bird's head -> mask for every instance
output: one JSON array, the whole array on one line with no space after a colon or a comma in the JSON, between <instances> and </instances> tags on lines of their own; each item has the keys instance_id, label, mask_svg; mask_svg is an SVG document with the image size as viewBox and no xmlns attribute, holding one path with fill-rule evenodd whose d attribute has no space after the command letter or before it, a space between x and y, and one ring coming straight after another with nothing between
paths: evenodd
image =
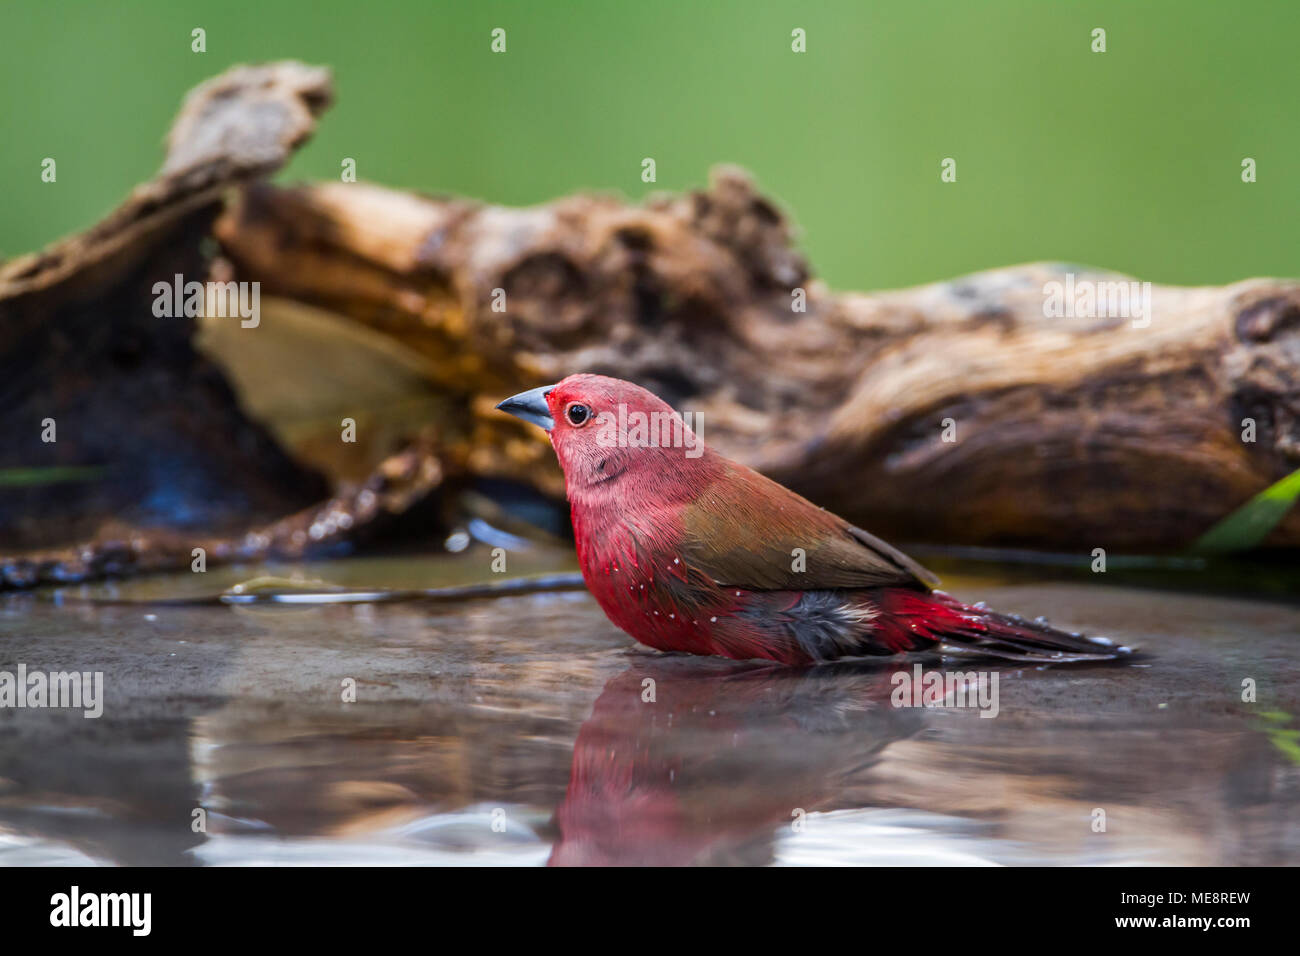
<instances>
[{"instance_id":1,"label":"bird's head","mask_svg":"<svg viewBox=\"0 0 1300 956\"><path fill-rule=\"evenodd\" d=\"M565 476L571 499L597 487L621 484L629 480L641 484L679 473L695 473L708 464L709 454L698 434L698 420L693 428L665 402L644 388L623 380L592 374L575 374L554 385L525 391L500 403L497 408L547 430Z\"/></svg>"}]
</instances>

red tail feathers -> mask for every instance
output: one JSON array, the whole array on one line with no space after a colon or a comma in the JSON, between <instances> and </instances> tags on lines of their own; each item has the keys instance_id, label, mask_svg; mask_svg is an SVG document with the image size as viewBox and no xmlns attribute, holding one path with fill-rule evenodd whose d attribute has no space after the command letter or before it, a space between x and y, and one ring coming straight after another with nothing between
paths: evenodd
<instances>
[{"instance_id":1,"label":"red tail feathers","mask_svg":"<svg viewBox=\"0 0 1300 956\"><path fill-rule=\"evenodd\" d=\"M1013 660L1040 662L1066 662L1115 659L1133 654L1130 648L1116 645L1102 637L1087 637L1053 628L1042 619L1032 621L991 610L981 605L965 605L940 590L929 593L891 588L879 594L883 612L877 620L877 637L895 652L924 649L937 640L952 650Z\"/></svg>"}]
</instances>

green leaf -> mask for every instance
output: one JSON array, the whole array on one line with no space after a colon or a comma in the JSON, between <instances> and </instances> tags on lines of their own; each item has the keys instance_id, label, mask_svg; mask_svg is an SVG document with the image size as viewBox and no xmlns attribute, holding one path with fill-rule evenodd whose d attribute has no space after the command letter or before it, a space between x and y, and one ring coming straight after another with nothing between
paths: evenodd
<instances>
[{"instance_id":1,"label":"green leaf","mask_svg":"<svg viewBox=\"0 0 1300 956\"><path fill-rule=\"evenodd\" d=\"M0 469L0 486L37 486L94 479L103 475L107 469L101 466L55 466L50 467L15 468Z\"/></svg>"},{"instance_id":2,"label":"green leaf","mask_svg":"<svg viewBox=\"0 0 1300 956\"><path fill-rule=\"evenodd\" d=\"M1300 470L1297 470L1253 497L1239 508L1217 523L1198 539L1193 546L1194 551L1205 553L1223 553L1248 550L1260 544L1300 498Z\"/></svg>"},{"instance_id":3,"label":"green leaf","mask_svg":"<svg viewBox=\"0 0 1300 956\"><path fill-rule=\"evenodd\" d=\"M1300 730L1283 726L1291 721L1291 715L1280 711L1268 711L1257 715L1263 718L1268 725L1261 728L1275 748L1294 763L1300 765Z\"/></svg>"}]
</instances>

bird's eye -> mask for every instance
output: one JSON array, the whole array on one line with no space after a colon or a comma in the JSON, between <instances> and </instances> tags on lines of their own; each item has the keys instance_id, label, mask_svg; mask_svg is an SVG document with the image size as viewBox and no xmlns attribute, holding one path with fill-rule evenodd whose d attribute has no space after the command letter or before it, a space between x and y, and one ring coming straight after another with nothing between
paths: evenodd
<instances>
[{"instance_id":1,"label":"bird's eye","mask_svg":"<svg viewBox=\"0 0 1300 956\"><path fill-rule=\"evenodd\" d=\"M586 423L591 417L591 412L588 406L580 403L571 403L566 410L566 417L571 424L576 427L580 427Z\"/></svg>"}]
</instances>

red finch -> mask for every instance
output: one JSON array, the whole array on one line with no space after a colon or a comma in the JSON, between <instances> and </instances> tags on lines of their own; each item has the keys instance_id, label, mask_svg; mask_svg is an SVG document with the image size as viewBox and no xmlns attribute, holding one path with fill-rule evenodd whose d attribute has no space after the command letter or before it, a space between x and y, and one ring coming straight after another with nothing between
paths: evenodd
<instances>
[{"instance_id":1,"label":"red finch","mask_svg":"<svg viewBox=\"0 0 1300 956\"><path fill-rule=\"evenodd\" d=\"M1111 659L1129 653L1129 649L960 602L935 588L937 578L902 552L771 480L708 449L664 401L632 383L598 375L580 374L506 399L496 407L547 430L565 476L579 561L587 586L610 620L641 643L661 650L804 665L851 657L888 655L939 647L1015 660L1056 662Z\"/></svg>"}]
</instances>

